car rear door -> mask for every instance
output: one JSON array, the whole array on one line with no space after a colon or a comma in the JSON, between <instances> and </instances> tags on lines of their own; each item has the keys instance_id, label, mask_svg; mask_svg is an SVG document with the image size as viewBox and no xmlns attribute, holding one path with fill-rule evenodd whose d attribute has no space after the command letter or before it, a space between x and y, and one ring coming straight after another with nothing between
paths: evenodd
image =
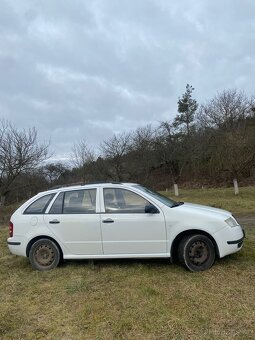
<instances>
[{"instance_id":1,"label":"car rear door","mask_svg":"<svg viewBox=\"0 0 255 340\"><path fill-rule=\"evenodd\" d=\"M90 189L86 189L66 191L59 194L44 216L45 223L58 240L64 245L67 250L69 255L98 255L102 254L102 244L100 220L98 188L92 188Z\"/></svg>"}]
</instances>

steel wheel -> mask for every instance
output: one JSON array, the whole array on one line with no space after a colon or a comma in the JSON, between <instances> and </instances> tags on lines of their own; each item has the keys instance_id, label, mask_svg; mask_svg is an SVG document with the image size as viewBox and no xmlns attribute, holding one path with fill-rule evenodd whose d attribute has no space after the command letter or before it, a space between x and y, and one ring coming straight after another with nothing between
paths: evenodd
<instances>
[{"instance_id":1,"label":"steel wheel","mask_svg":"<svg viewBox=\"0 0 255 340\"><path fill-rule=\"evenodd\" d=\"M215 258L215 249L213 244L211 240L207 236L203 235L196 234L194 235L189 235L183 238L179 245L178 252L178 256L180 261L185 267L191 271L202 271L208 269L213 265Z\"/></svg>"},{"instance_id":2,"label":"steel wheel","mask_svg":"<svg viewBox=\"0 0 255 340\"><path fill-rule=\"evenodd\" d=\"M60 251L56 243L48 239L39 239L33 243L29 252L29 258L30 262L34 269L36 269L42 271L49 270L54 268L59 264L60 258Z\"/></svg>"},{"instance_id":3,"label":"steel wheel","mask_svg":"<svg viewBox=\"0 0 255 340\"><path fill-rule=\"evenodd\" d=\"M190 246L189 251L189 258L192 264L197 265L197 266L201 265L207 261L210 253L209 252L208 246L205 242L201 241L196 241Z\"/></svg>"},{"instance_id":4,"label":"steel wheel","mask_svg":"<svg viewBox=\"0 0 255 340\"><path fill-rule=\"evenodd\" d=\"M35 251L35 258L38 264L39 264L42 266L48 266L52 264L54 260L55 255L54 251L50 245L41 244L43 245L39 245L37 249Z\"/></svg>"}]
</instances>

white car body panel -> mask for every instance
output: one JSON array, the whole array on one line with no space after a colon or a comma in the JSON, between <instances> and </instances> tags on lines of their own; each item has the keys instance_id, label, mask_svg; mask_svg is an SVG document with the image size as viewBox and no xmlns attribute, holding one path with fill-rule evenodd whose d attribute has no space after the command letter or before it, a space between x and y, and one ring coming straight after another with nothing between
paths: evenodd
<instances>
[{"instance_id":1,"label":"white car body panel","mask_svg":"<svg viewBox=\"0 0 255 340\"><path fill-rule=\"evenodd\" d=\"M65 246L69 254L78 255L98 255L103 254L102 247L102 243L100 223L100 214L85 214L87 215L79 214L59 214L49 215L45 214L44 219L46 226L50 231L50 233L54 239L56 239ZM55 219L59 221L59 224L50 224L49 222Z\"/></svg>"},{"instance_id":2,"label":"white car body panel","mask_svg":"<svg viewBox=\"0 0 255 340\"><path fill-rule=\"evenodd\" d=\"M103 246L104 254L108 255L111 254L145 254L166 253L166 235L165 220L163 214L154 214L151 216L148 214L112 214L102 214L102 234ZM114 223L103 223L108 218L114 220Z\"/></svg>"}]
</instances>

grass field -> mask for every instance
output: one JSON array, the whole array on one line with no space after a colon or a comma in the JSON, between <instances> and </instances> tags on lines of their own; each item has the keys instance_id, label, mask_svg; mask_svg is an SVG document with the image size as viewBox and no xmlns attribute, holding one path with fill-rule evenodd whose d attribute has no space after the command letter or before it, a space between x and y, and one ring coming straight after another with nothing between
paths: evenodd
<instances>
[{"instance_id":1,"label":"grass field","mask_svg":"<svg viewBox=\"0 0 255 340\"><path fill-rule=\"evenodd\" d=\"M169 264L167 260L127 260L97 261L93 263L86 261L68 261L53 271L45 272L33 271L27 259L10 255L6 246L7 229L4 225L0 230L0 339L145 339L255 339L255 252L254 248L255 236L255 188L241 188L241 194L236 198L230 190L217 190L213 189L182 191L178 200L209 204L231 210L243 219L247 237L244 247L241 252L217 261L209 271L198 273L190 273L178 266ZM10 208L5 208L1 213L2 222L7 220Z\"/></svg>"}]
</instances>

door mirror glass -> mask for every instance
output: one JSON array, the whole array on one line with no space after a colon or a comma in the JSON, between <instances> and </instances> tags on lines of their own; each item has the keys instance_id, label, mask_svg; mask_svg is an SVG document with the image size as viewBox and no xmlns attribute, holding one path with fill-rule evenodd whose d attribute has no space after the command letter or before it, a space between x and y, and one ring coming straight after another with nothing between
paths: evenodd
<instances>
[{"instance_id":1,"label":"door mirror glass","mask_svg":"<svg viewBox=\"0 0 255 340\"><path fill-rule=\"evenodd\" d=\"M149 204L145 206L145 213L153 214L158 213L159 213L158 209L153 205L151 204Z\"/></svg>"}]
</instances>

